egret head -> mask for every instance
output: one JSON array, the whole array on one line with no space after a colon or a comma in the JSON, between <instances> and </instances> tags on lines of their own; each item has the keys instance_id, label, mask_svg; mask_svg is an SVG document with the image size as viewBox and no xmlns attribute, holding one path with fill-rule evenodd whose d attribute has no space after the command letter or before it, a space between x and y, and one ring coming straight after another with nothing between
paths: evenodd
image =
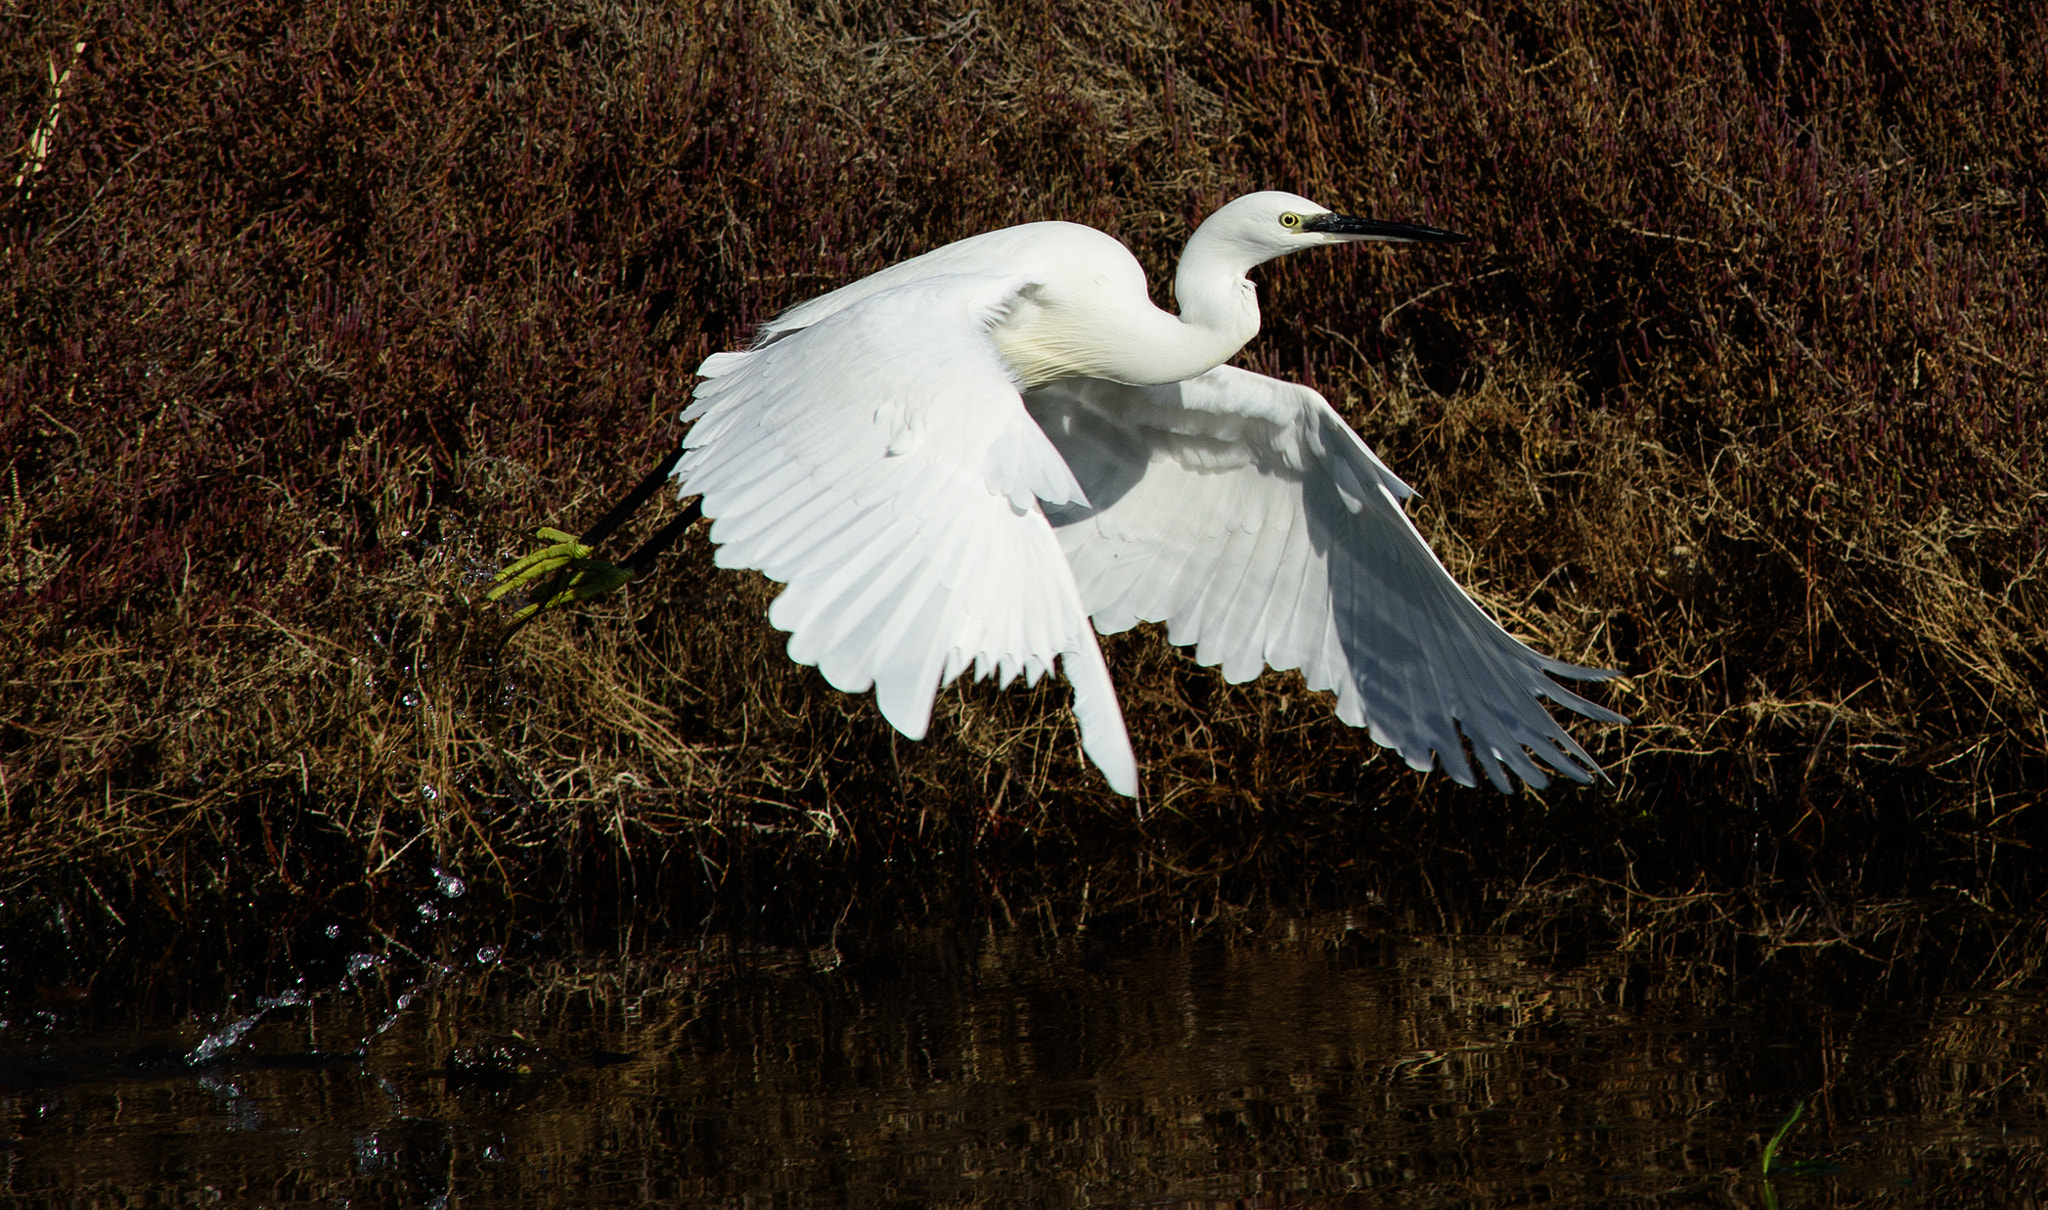
<instances>
[{"instance_id":1,"label":"egret head","mask_svg":"<svg viewBox=\"0 0 2048 1210\"><path fill-rule=\"evenodd\" d=\"M1306 198L1282 191L1263 191L1239 197L1216 211L1198 228L1197 239L1206 237L1232 248L1248 267L1302 248L1345 242L1464 242L1466 236L1430 227L1357 218L1338 214Z\"/></svg>"}]
</instances>

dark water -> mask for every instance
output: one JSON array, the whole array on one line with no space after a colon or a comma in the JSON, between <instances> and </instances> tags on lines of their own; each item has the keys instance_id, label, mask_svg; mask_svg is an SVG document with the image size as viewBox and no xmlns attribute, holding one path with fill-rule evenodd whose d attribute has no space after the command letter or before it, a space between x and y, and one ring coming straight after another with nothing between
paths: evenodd
<instances>
[{"instance_id":1,"label":"dark water","mask_svg":"<svg viewBox=\"0 0 2048 1210\"><path fill-rule=\"evenodd\" d=\"M1617 952L1560 960L1516 939L1402 934L1339 915L1105 938L933 929L799 949L748 949L712 940L675 949L521 964L488 947L417 961L368 952L344 978L199 1015L162 1009L163 988L123 1005L51 991L0 1028L0 1205L864 1205L2012 1205L2040 1200L2048 1090L2040 987L1909 998L1859 994L1853 961L1826 981L1804 977L1797 953L1747 977L1714 964ZM1780 1145L1777 1176L1761 1177L1761 1148L1797 1103L1806 1114Z\"/></svg>"}]
</instances>

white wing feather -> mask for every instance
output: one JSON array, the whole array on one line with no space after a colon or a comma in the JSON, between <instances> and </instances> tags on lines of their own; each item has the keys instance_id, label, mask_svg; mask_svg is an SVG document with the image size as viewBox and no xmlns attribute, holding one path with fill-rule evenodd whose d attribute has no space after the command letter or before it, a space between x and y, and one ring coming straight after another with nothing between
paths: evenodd
<instances>
[{"instance_id":1,"label":"white wing feather","mask_svg":"<svg viewBox=\"0 0 2048 1210\"><path fill-rule=\"evenodd\" d=\"M869 293L751 351L714 355L683 419L694 422L675 473L681 495L701 495L720 566L754 568L788 585L771 606L770 622L791 634L788 653L846 692L874 690L883 716L910 739L925 735L936 690L971 668L1004 684L1021 675L1033 684L1057 662L1073 686L1083 747L1120 794L1137 794L1136 765L1111 681L1065 556L1039 503L1081 507L1087 498L1058 452L1031 418L989 335L1030 280L951 274L924 278Z\"/></svg>"},{"instance_id":2,"label":"white wing feather","mask_svg":"<svg viewBox=\"0 0 2048 1210\"><path fill-rule=\"evenodd\" d=\"M1399 504L1412 493L1314 390L1224 365L1183 383L1145 387L1088 379L1065 380L1029 393L1025 401L1084 489L1088 502L1048 508L1088 609L1102 633L1118 633L1140 621L1167 622L1170 642L1195 646L1196 658L1240 684L1265 668L1300 669L1311 688L1336 691L1338 716L1425 771L1435 757L1460 784L1476 783L1458 733L1461 728L1493 785L1510 791L1509 769L1538 789L1549 777L1530 755L1575 780L1590 781L1597 765L1542 707L1544 697L1595 720L1624 720L1556 684L1544 672L1586 680L1614 675L1544 657L1510 636L1457 586Z\"/></svg>"}]
</instances>

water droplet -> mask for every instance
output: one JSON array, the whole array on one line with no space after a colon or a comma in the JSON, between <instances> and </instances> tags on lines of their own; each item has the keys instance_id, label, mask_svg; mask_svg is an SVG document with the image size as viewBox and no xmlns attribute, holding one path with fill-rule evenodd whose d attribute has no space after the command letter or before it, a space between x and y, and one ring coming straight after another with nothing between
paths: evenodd
<instances>
[{"instance_id":1,"label":"water droplet","mask_svg":"<svg viewBox=\"0 0 2048 1210\"><path fill-rule=\"evenodd\" d=\"M410 708L418 706L421 700L420 694L416 691L408 691L401 696L401 704L405 707Z\"/></svg>"},{"instance_id":2,"label":"water droplet","mask_svg":"<svg viewBox=\"0 0 2048 1210\"><path fill-rule=\"evenodd\" d=\"M386 960L382 955L365 952L360 952L349 956L347 967L348 975L352 977L370 969L383 965Z\"/></svg>"},{"instance_id":3,"label":"water droplet","mask_svg":"<svg viewBox=\"0 0 2048 1210\"><path fill-rule=\"evenodd\" d=\"M337 924L330 924L324 931L326 936L330 939L338 939L342 932L341 927Z\"/></svg>"},{"instance_id":4,"label":"water droplet","mask_svg":"<svg viewBox=\"0 0 2048 1210\"><path fill-rule=\"evenodd\" d=\"M433 871L439 891L444 897L452 899L461 897L466 891L466 884L458 877L436 867Z\"/></svg>"},{"instance_id":5,"label":"water droplet","mask_svg":"<svg viewBox=\"0 0 2048 1210\"><path fill-rule=\"evenodd\" d=\"M501 947L488 945L479 948L476 954L476 962L481 965L488 965L496 963L502 952Z\"/></svg>"},{"instance_id":6,"label":"water droplet","mask_svg":"<svg viewBox=\"0 0 2048 1210\"><path fill-rule=\"evenodd\" d=\"M430 921L438 920L441 914L438 908L431 902L424 901L417 905L418 914L425 920Z\"/></svg>"},{"instance_id":7,"label":"water droplet","mask_svg":"<svg viewBox=\"0 0 2048 1210\"><path fill-rule=\"evenodd\" d=\"M428 801L435 801L440 797L439 792L433 785L423 783L420 788L422 798Z\"/></svg>"}]
</instances>

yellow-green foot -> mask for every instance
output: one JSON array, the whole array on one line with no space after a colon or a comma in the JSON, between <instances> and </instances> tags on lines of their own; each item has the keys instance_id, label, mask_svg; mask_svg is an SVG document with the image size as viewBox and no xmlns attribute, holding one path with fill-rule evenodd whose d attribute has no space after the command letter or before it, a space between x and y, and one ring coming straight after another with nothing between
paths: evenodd
<instances>
[{"instance_id":1,"label":"yellow-green foot","mask_svg":"<svg viewBox=\"0 0 2048 1210\"><path fill-rule=\"evenodd\" d=\"M590 600L611 592L634 577L631 570L591 557L594 549L562 531L545 527L536 531L536 536L553 544L515 561L495 577L485 596L493 601L533 584L533 601L514 616L520 623L543 611L566 604Z\"/></svg>"}]
</instances>

